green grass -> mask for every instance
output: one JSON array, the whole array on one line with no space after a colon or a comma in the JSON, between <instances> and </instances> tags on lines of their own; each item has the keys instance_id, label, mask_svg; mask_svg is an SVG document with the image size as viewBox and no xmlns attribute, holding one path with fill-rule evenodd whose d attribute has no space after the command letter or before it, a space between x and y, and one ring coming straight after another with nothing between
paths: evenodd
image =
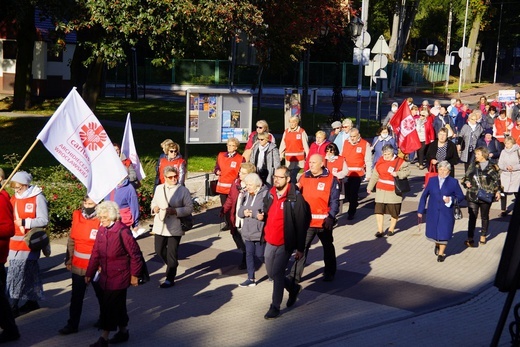
<instances>
[{"instance_id":1,"label":"green grass","mask_svg":"<svg viewBox=\"0 0 520 347\"><path fill-rule=\"evenodd\" d=\"M160 100L142 100L134 101L126 99L112 98L100 99L95 113L100 121L107 120L125 122L127 113L131 113L132 123L153 124L158 125L184 127L186 120L185 103ZM150 160L155 161L162 152L160 144L164 139L170 138L181 146L181 151L188 159L188 170L194 172L209 172L213 170L217 153L226 150L225 144L192 144L185 146L185 133L175 132L137 129L133 128L137 151L142 160ZM5 159L5 155L16 153L20 159L35 140L37 135L48 121L48 117L15 118L7 117L0 117L0 152L4 157L4 161L0 165L8 174L12 169ZM35 147L24 162L22 168L28 170L32 167L58 165L57 161L40 142ZM284 129L283 111L279 109L262 108L259 117L255 117L257 112L253 109L253 124L260 119L265 119L268 123L272 133L281 134ZM313 136L319 125L328 122L328 116L323 114L307 115L303 114L302 119L302 126L307 132L309 136ZM60 104L61 99L46 101L37 107L39 114L51 115ZM123 127L105 126L106 131L113 142L121 142L123 134ZM362 129L364 137L373 136L378 125L373 122L369 124L363 119Z\"/></svg>"}]
</instances>

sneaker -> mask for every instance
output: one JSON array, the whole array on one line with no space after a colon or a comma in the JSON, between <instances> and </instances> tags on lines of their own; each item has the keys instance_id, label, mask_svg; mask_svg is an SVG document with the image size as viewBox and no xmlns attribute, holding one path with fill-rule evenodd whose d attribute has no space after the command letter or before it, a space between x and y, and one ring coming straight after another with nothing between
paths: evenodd
<instances>
[{"instance_id":1,"label":"sneaker","mask_svg":"<svg viewBox=\"0 0 520 347\"><path fill-rule=\"evenodd\" d=\"M508 215L508 211L506 210L507 211L502 211L500 215L502 217L506 217Z\"/></svg>"},{"instance_id":2,"label":"sneaker","mask_svg":"<svg viewBox=\"0 0 520 347\"><path fill-rule=\"evenodd\" d=\"M294 288L290 291L289 292L289 297L287 301L287 307L292 307L295 303L300 292L301 292L302 288L302 286L298 284L296 284Z\"/></svg>"},{"instance_id":3,"label":"sneaker","mask_svg":"<svg viewBox=\"0 0 520 347\"><path fill-rule=\"evenodd\" d=\"M247 280L239 284L240 287L252 287L256 286L256 283L254 279L250 280L252 279L247 279Z\"/></svg>"},{"instance_id":4,"label":"sneaker","mask_svg":"<svg viewBox=\"0 0 520 347\"><path fill-rule=\"evenodd\" d=\"M108 341L102 337L100 337L95 343L91 344L90 343L90 347L108 347Z\"/></svg>"},{"instance_id":5,"label":"sneaker","mask_svg":"<svg viewBox=\"0 0 520 347\"><path fill-rule=\"evenodd\" d=\"M67 325L58 331L61 335L67 335L71 334L76 333L78 332L78 328L75 328L67 324Z\"/></svg>"},{"instance_id":6,"label":"sneaker","mask_svg":"<svg viewBox=\"0 0 520 347\"><path fill-rule=\"evenodd\" d=\"M124 333L123 333L120 331L117 332L108 342L111 344L115 344L125 342L129 340L129 332L128 330Z\"/></svg>"},{"instance_id":7,"label":"sneaker","mask_svg":"<svg viewBox=\"0 0 520 347\"><path fill-rule=\"evenodd\" d=\"M167 280L166 280L161 284L158 286L163 289L170 288L174 286L174 282L171 282Z\"/></svg>"},{"instance_id":8,"label":"sneaker","mask_svg":"<svg viewBox=\"0 0 520 347\"><path fill-rule=\"evenodd\" d=\"M271 305L269 310L268 311L264 316L264 318L268 320L271 319L277 318L280 314L280 310Z\"/></svg>"}]
</instances>

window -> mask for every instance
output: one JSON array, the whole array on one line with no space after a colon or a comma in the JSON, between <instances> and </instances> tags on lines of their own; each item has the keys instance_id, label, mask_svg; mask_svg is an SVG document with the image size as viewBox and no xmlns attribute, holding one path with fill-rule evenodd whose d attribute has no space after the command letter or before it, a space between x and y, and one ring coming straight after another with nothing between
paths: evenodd
<instances>
[{"instance_id":1,"label":"window","mask_svg":"<svg viewBox=\"0 0 520 347\"><path fill-rule=\"evenodd\" d=\"M17 51L17 42L13 40L5 40L7 41L3 41L3 59L16 59Z\"/></svg>"}]
</instances>

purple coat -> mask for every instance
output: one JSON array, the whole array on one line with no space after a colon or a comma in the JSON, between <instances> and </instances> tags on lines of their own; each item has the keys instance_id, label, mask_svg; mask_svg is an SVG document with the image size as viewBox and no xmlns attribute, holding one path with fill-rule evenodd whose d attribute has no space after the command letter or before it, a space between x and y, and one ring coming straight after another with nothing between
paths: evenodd
<instances>
[{"instance_id":1,"label":"purple coat","mask_svg":"<svg viewBox=\"0 0 520 347\"><path fill-rule=\"evenodd\" d=\"M128 288L130 285L130 275L139 276L143 265L141 259L141 252L139 246L133 237L129 228L118 220L112 226L108 228L100 226L97 234L92 253L86 273L86 277L94 278L95 273L100 266L101 269L99 283L103 290L119 290ZM120 241L122 239L124 243L124 248ZM121 231L121 237L118 235Z\"/></svg>"}]
</instances>

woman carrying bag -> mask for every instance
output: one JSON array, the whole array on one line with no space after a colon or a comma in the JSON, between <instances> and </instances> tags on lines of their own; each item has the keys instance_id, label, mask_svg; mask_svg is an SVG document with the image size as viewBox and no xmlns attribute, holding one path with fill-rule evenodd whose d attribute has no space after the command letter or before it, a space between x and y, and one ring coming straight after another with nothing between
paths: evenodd
<instances>
[{"instance_id":1,"label":"woman carrying bag","mask_svg":"<svg viewBox=\"0 0 520 347\"><path fill-rule=\"evenodd\" d=\"M488 149L484 147L477 147L474 152L475 160L470 165L461 181L463 186L467 189L466 196L468 203L469 220L468 223L468 237L464 244L468 247L474 247L474 233L479 210L481 211L482 228L480 232L480 244L483 245L487 243L487 234L489 226L489 213L492 202L500 199L500 175L498 166L491 164L488 159L489 153Z\"/></svg>"}]
</instances>

